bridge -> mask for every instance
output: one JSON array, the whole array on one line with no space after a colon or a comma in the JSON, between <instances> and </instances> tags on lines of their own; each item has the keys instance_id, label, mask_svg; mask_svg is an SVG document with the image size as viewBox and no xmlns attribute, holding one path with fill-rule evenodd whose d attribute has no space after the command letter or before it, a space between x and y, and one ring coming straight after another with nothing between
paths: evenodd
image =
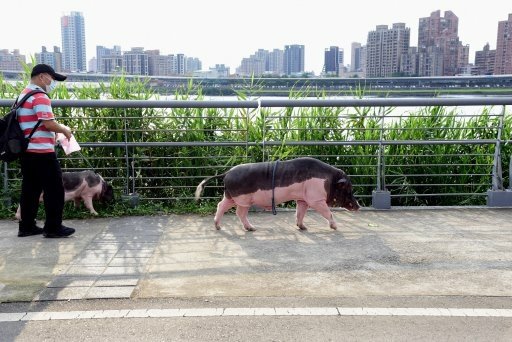
<instances>
[{"instance_id":1,"label":"bridge","mask_svg":"<svg viewBox=\"0 0 512 342\"><path fill-rule=\"evenodd\" d=\"M203 95L232 96L240 92L250 96L260 95L289 96L291 91L299 92L304 96L316 96L320 94L331 95L349 95L362 92L366 95L380 95L389 96L390 93L404 95L404 94L430 96L442 92L472 94L484 92L488 94L498 94L509 92L512 88L512 75L472 76L437 77L407 77L373 78L298 78L253 77L207 78L162 76L147 76L112 74L74 73L68 73L68 82L86 82L90 83L109 82L114 77L123 77L130 79L147 81L149 86L155 89L160 93L174 93L180 89L186 89L191 93L195 93L199 87ZM23 71L2 71L3 77L8 80L18 80L22 78Z\"/></svg>"}]
</instances>

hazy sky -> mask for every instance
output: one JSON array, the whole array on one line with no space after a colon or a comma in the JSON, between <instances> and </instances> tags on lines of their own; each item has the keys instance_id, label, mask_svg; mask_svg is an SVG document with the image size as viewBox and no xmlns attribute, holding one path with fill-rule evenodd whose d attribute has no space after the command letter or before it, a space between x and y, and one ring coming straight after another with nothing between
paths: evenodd
<instances>
[{"instance_id":1,"label":"hazy sky","mask_svg":"<svg viewBox=\"0 0 512 342\"><path fill-rule=\"evenodd\" d=\"M85 20L87 62L96 55L95 46L102 45L110 48L119 44L124 52L134 46L149 49L159 49L161 54L181 53L202 60L204 70L217 64L227 64L233 73L243 57L247 57L260 48L270 50L292 44L305 44L305 69L319 74L323 65L324 50L330 46L339 46L345 50L345 65L350 63L350 47L352 42L366 43L368 31L375 30L376 25L389 25L401 22L411 29L411 46L417 46L417 29L419 17L429 17L431 12L452 10L459 19L459 39L470 46L470 63L474 60L475 51L480 50L489 41L491 49L495 49L498 21L506 20L512 11L512 0L486 0L475 6L467 0L378 0L356 1L326 0L261 0L257 1L209 0L168 1L160 0L145 0L141 2L104 0L25 0L21 1L1 1L2 17L0 21L0 49L20 49L21 53L28 56L40 51L43 45L52 50L54 45L61 47L60 17L74 11L82 12Z\"/></svg>"}]
</instances>

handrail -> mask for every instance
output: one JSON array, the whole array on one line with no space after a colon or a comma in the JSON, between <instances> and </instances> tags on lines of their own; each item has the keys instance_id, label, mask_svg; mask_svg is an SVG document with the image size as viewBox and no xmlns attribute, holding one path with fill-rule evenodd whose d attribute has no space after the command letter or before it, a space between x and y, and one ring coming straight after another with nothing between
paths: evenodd
<instances>
[{"instance_id":1,"label":"handrail","mask_svg":"<svg viewBox=\"0 0 512 342\"><path fill-rule=\"evenodd\" d=\"M52 101L52 107L97 108L247 108L270 107L377 107L384 106L388 107L415 106L456 106L501 105L512 105L512 96L480 96L478 97L456 97L420 98L375 98L353 99L273 99L263 98L255 100L62 100L56 99ZM0 107L8 107L13 103L13 99L0 99Z\"/></svg>"},{"instance_id":2,"label":"handrail","mask_svg":"<svg viewBox=\"0 0 512 342\"><path fill-rule=\"evenodd\" d=\"M363 146L394 145L439 145L448 144L471 145L480 145L495 144L497 139L479 139L475 140L433 140L423 141L411 140L391 141L387 140L351 141L270 141L266 140L261 142L223 141L201 141L167 142L100 142L101 143L88 142L80 143L81 146L88 147L177 147L196 147L219 146L258 146L262 145L269 146L283 146L281 145L298 146L306 145L313 146L323 146L356 145ZM502 143L512 142L512 140L501 140Z\"/></svg>"}]
</instances>

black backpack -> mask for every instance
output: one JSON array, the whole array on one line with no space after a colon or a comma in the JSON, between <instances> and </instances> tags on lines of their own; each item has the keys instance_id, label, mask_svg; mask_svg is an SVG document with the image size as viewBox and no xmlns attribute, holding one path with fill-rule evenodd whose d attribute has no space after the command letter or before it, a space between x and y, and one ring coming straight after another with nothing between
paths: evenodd
<instances>
[{"instance_id":1,"label":"black backpack","mask_svg":"<svg viewBox=\"0 0 512 342\"><path fill-rule=\"evenodd\" d=\"M18 103L17 99L12 106L10 111L4 117L0 119L0 160L7 162L13 161L19 158L26 150L30 139L38 127L41 123L40 119L31 132L28 138L26 139L17 119L17 109L21 107L28 98L37 93L46 93L41 90L33 90L26 94Z\"/></svg>"}]
</instances>

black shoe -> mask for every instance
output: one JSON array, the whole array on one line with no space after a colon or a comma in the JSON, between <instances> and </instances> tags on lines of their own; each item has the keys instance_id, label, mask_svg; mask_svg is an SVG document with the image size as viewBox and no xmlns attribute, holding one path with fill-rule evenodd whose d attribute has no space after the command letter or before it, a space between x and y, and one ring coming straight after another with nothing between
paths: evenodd
<instances>
[{"instance_id":1,"label":"black shoe","mask_svg":"<svg viewBox=\"0 0 512 342\"><path fill-rule=\"evenodd\" d=\"M59 230L55 231L49 231L51 232L46 231L42 234L46 238L60 238L67 237L71 235L75 232L75 229L73 228L67 227L63 225L62 225Z\"/></svg>"},{"instance_id":2,"label":"black shoe","mask_svg":"<svg viewBox=\"0 0 512 342\"><path fill-rule=\"evenodd\" d=\"M20 229L19 229L18 233L18 237L24 237L42 234L43 233L43 229L39 227L35 226L28 230Z\"/></svg>"}]
</instances>

